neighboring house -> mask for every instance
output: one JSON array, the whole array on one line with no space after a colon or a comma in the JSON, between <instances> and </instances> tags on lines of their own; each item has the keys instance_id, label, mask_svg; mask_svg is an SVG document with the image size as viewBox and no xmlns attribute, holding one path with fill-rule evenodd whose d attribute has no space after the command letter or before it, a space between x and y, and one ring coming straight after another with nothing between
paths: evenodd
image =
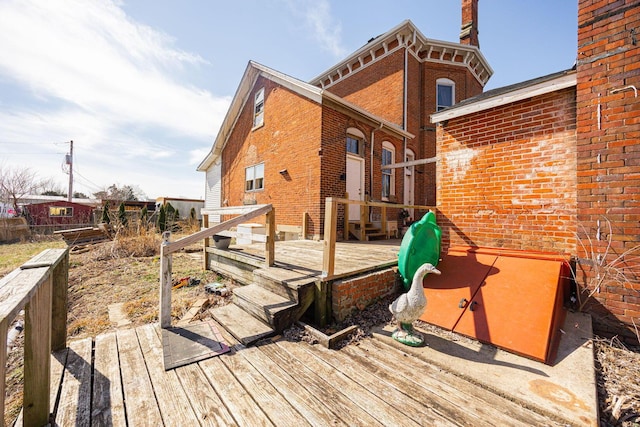
<instances>
[{"instance_id":1,"label":"neighboring house","mask_svg":"<svg viewBox=\"0 0 640 427\"><path fill-rule=\"evenodd\" d=\"M385 201L419 205L435 205L435 164L429 161L435 154L435 127L429 121L429 114L481 92L492 71L477 47L476 25L464 26L460 44L428 39L408 20L386 33L371 40L343 61L308 83L253 62L249 63L211 150L197 169L206 173L205 208L270 203L275 207L277 225L299 226L306 220L307 238L322 238L326 197L343 197L348 193L350 199ZM476 7L476 1L464 0L463 19ZM346 213L351 221L359 219L357 206ZM389 220L397 220L397 212L388 211ZM338 218L339 229L345 223ZM374 208L371 216L380 215Z\"/></svg>"},{"instance_id":2,"label":"neighboring house","mask_svg":"<svg viewBox=\"0 0 640 427\"><path fill-rule=\"evenodd\" d=\"M635 0L612 2L580 0L578 12L578 61L573 69L484 93L431 115L432 122L437 123L438 181L437 200L438 222L443 227L443 246L462 244L565 253L576 258L578 284L594 294L586 306L593 316L596 332L608 335L618 335L635 342L640 321L640 285L637 274L640 238L640 99L637 92L640 87L640 45L636 29L640 18L640 4Z\"/></svg>"},{"instance_id":3,"label":"neighboring house","mask_svg":"<svg viewBox=\"0 0 640 427\"><path fill-rule=\"evenodd\" d=\"M92 226L94 223L93 213L95 208L86 205L72 202L62 201L49 201L47 202L35 203L24 205L23 208L30 225L38 230L48 228L52 230L67 228L74 228L86 226Z\"/></svg>"}]
</instances>

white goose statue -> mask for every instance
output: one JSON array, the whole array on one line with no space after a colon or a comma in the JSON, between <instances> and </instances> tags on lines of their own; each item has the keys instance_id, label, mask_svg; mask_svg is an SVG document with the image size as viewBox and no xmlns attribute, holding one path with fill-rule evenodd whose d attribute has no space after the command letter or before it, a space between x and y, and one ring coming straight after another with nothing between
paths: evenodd
<instances>
[{"instance_id":1,"label":"white goose statue","mask_svg":"<svg viewBox=\"0 0 640 427\"><path fill-rule=\"evenodd\" d=\"M439 270L429 263L425 263L418 268L414 275L411 286L407 293L402 294L388 307L398 323L398 327L393 333L393 338L401 343L412 346L419 346L423 344L424 340L423 335L413 330L413 322L421 316L426 306L427 302L423 289L423 279L428 273L441 274Z\"/></svg>"}]
</instances>

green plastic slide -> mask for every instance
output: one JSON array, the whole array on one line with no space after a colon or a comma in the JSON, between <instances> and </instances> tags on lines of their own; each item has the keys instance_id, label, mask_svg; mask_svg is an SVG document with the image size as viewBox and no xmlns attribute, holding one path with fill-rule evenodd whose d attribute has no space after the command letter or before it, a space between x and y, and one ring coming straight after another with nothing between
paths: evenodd
<instances>
[{"instance_id":1,"label":"green plastic slide","mask_svg":"<svg viewBox=\"0 0 640 427\"><path fill-rule=\"evenodd\" d=\"M412 224L403 238L398 255L398 265L399 271L402 276L405 290L410 288L413 277L415 273L422 264L429 263L436 267L439 261L441 244L441 230L436 221L436 214L430 211L426 214L418 221Z\"/></svg>"}]
</instances>

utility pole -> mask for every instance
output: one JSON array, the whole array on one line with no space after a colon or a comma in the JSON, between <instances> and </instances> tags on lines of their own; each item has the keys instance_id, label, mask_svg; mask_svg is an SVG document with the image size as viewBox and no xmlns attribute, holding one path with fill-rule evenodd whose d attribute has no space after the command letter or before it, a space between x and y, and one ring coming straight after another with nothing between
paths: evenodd
<instances>
[{"instance_id":1,"label":"utility pole","mask_svg":"<svg viewBox=\"0 0 640 427\"><path fill-rule=\"evenodd\" d=\"M73 192L73 140L71 140L70 143L70 149L69 153L66 157L66 164L69 165L69 179L68 198L68 202L72 202Z\"/></svg>"}]
</instances>

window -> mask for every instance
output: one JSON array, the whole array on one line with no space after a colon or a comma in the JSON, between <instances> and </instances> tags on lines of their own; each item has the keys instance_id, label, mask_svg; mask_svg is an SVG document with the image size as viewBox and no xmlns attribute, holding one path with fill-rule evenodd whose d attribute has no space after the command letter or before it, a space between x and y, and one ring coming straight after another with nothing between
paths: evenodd
<instances>
[{"instance_id":1,"label":"window","mask_svg":"<svg viewBox=\"0 0 640 427\"><path fill-rule=\"evenodd\" d=\"M260 190L264 188L264 163L260 163L246 168L245 171L245 192Z\"/></svg>"},{"instance_id":2,"label":"window","mask_svg":"<svg viewBox=\"0 0 640 427\"><path fill-rule=\"evenodd\" d=\"M437 80L437 111L441 111L445 108L452 106L454 104L455 94L455 83L451 80L444 78Z\"/></svg>"},{"instance_id":3,"label":"window","mask_svg":"<svg viewBox=\"0 0 640 427\"><path fill-rule=\"evenodd\" d=\"M58 207L50 206L49 209L49 216L52 217L72 217L73 215L73 207Z\"/></svg>"},{"instance_id":4,"label":"window","mask_svg":"<svg viewBox=\"0 0 640 427\"><path fill-rule=\"evenodd\" d=\"M255 94L254 105L254 113L253 128L258 127L264 125L264 88L262 88Z\"/></svg>"},{"instance_id":5,"label":"window","mask_svg":"<svg viewBox=\"0 0 640 427\"><path fill-rule=\"evenodd\" d=\"M395 195L395 169L382 169L382 199L388 199L390 196ZM395 160L395 149L393 145L386 141L383 142L382 155L382 166L394 164Z\"/></svg>"},{"instance_id":6,"label":"window","mask_svg":"<svg viewBox=\"0 0 640 427\"><path fill-rule=\"evenodd\" d=\"M364 139L364 135L359 129L355 128L347 128L346 145L346 152L349 153L362 156L364 148L364 144L363 143Z\"/></svg>"},{"instance_id":7,"label":"window","mask_svg":"<svg viewBox=\"0 0 640 427\"><path fill-rule=\"evenodd\" d=\"M358 154L359 156L360 152L360 148L361 142L360 140L356 138L351 136L347 136L347 142L346 149L347 153Z\"/></svg>"}]
</instances>

